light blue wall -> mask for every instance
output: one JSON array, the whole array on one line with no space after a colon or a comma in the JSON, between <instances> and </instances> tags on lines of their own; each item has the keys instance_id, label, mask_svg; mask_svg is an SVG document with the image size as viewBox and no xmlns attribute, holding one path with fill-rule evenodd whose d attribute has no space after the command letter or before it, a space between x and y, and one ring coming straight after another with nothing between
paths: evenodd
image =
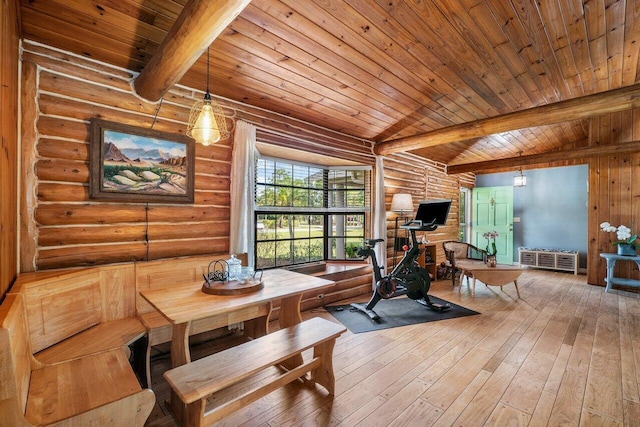
<instances>
[{"instance_id":1,"label":"light blue wall","mask_svg":"<svg viewBox=\"0 0 640 427\"><path fill-rule=\"evenodd\" d=\"M527 177L527 187L514 187L514 217L520 217L520 223L514 222L514 262L518 261L517 249L521 246L537 248L580 250L580 267L586 268L588 199L587 198L588 165L525 170L523 172ZM476 178L476 187L487 187L513 185L514 172L507 173L479 174Z\"/></svg>"}]
</instances>

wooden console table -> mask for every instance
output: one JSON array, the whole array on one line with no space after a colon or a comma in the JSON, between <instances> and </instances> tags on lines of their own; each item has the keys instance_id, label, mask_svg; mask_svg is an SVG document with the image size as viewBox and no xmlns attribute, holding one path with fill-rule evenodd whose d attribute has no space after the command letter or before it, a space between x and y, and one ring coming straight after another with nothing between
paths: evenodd
<instances>
[{"instance_id":1,"label":"wooden console table","mask_svg":"<svg viewBox=\"0 0 640 427\"><path fill-rule=\"evenodd\" d=\"M610 253L601 253L600 256L606 260L607 268L607 276L605 279L606 285L605 292L609 292L613 284L618 285L634 287L640 287L640 280L613 277L615 264L618 260L627 261L635 261L640 269L640 256L627 256Z\"/></svg>"}]
</instances>

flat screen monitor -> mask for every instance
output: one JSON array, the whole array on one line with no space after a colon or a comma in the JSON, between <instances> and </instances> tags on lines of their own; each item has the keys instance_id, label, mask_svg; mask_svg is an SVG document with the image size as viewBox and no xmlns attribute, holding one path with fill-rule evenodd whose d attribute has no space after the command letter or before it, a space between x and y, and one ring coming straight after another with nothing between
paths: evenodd
<instances>
[{"instance_id":1,"label":"flat screen monitor","mask_svg":"<svg viewBox=\"0 0 640 427\"><path fill-rule=\"evenodd\" d=\"M434 222L435 225L441 226L446 225L446 223L452 200L434 200L432 201L427 201L421 202L418 208L415 219L420 221L424 224L428 224Z\"/></svg>"}]
</instances>

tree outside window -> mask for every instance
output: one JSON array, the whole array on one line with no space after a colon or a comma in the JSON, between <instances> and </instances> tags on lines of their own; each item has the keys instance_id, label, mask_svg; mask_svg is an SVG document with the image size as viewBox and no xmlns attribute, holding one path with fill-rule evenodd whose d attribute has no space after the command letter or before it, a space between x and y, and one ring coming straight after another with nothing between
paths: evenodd
<instances>
[{"instance_id":1,"label":"tree outside window","mask_svg":"<svg viewBox=\"0 0 640 427\"><path fill-rule=\"evenodd\" d=\"M369 210L368 201L370 173L363 169L331 169L276 160L260 158L257 162L255 187L256 243L256 268L279 267L332 259L356 259L355 247L361 245L365 234L365 213Z\"/></svg>"}]
</instances>

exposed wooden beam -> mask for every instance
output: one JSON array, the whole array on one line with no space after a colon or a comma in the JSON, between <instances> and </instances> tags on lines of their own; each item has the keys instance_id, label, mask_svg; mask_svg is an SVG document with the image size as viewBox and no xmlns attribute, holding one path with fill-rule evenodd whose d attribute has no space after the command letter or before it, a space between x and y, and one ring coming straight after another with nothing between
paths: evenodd
<instances>
[{"instance_id":1,"label":"exposed wooden beam","mask_svg":"<svg viewBox=\"0 0 640 427\"><path fill-rule=\"evenodd\" d=\"M242 11L252 0L190 0L185 6L172 27L160 45L157 51L134 82L134 89L139 96L154 102L158 100L175 84L179 81L182 77L219 35Z\"/></svg>"},{"instance_id":2,"label":"exposed wooden beam","mask_svg":"<svg viewBox=\"0 0 640 427\"><path fill-rule=\"evenodd\" d=\"M570 150L550 152L538 154L514 157L488 161L456 165L451 165L447 167L447 174L451 175L472 172L485 172L491 170L521 166L526 166L559 161L583 159L591 157L622 154L640 152L640 141L631 141L631 142L582 148Z\"/></svg>"},{"instance_id":3,"label":"exposed wooden beam","mask_svg":"<svg viewBox=\"0 0 640 427\"><path fill-rule=\"evenodd\" d=\"M379 155L386 155L398 152L404 152L422 148L471 139L529 127L547 125L575 120L586 119L591 117L630 109L640 106L640 84L635 85L537 107L455 125L421 134L378 143L374 146L374 152Z\"/></svg>"}]
</instances>

